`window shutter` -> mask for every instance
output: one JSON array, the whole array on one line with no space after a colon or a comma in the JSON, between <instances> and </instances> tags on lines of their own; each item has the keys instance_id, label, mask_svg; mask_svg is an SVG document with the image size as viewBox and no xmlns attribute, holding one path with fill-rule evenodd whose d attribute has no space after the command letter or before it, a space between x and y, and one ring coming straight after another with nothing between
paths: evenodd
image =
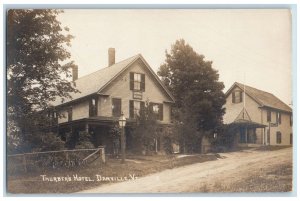
<instances>
[{"instance_id":1,"label":"window shutter","mask_svg":"<svg viewBox=\"0 0 300 201\"><path fill-rule=\"evenodd\" d=\"M132 72L130 72L130 90L133 90L134 88L134 73Z\"/></svg>"},{"instance_id":2,"label":"window shutter","mask_svg":"<svg viewBox=\"0 0 300 201\"><path fill-rule=\"evenodd\" d=\"M235 103L235 92L233 90L232 95L232 103Z\"/></svg>"},{"instance_id":3,"label":"window shutter","mask_svg":"<svg viewBox=\"0 0 300 201\"><path fill-rule=\"evenodd\" d=\"M244 92L240 91L240 102L243 102L243 93Z\"/></svg>"},{"instance_id":4,"label":"window shutter","mask_svg":"<svg viewBox=\"0 0 300 201\"><path fill-rule=\"evenodd\" d=\"M134 118L134 104L133 100L129 100L129 112L130 118Z\"/></svg>"},{"instance_id":5,"label":"window shutter","mask_svg":"<svg viewBox=\"0 0 300 201\"><path fill-rule=\"evenodd\" d=\"M159 120L161 120L162 122L163 118L163 104L159 104Z\"/></svg>"},{"instance_id":6,"label":"window shutter","mask_svg":"<svg viewBox=\"0 0 300 201\"><path fill-rule=\"evenodd\" d=\"M145 74L141 74L141 91L145 92Z\"/></svg>"},{"instance_id":7,"label":"window shutter","mask_svg":"<svg viewBox=\"0 0 300 201\"><path fill-rule=\"evenodd\" d=\"M140 105L140 114L144 113L145 111L145 102L142 102L141 100Z\"/></svg>"}]
</instances>

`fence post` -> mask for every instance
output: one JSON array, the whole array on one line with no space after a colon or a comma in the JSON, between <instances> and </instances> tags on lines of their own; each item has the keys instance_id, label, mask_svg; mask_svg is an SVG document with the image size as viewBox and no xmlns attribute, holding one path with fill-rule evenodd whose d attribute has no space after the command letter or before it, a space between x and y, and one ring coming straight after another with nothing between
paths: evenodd
<instances>
[{"instance_id":1,"label":"fence post","mask_svg":"<svg viewBox=\"0 0 300 201\"><path fill-rule=\"evenodd\" d=\"M107 162L105 160L105 146L99 146L99 151L100 149L99 154L100 152L100 157L103 163Z\"/></svg>"},{"instance_id":2,"label":"fence post","mask_svg":"<svg viewBox=\"0 0 300 201\"><path fill-rule=\"evenodd\" d=\"M23 162L24 172L27 173L27 167L26 160L26 156L24 153L23 158Z\"/></svg>"}]
</instances>

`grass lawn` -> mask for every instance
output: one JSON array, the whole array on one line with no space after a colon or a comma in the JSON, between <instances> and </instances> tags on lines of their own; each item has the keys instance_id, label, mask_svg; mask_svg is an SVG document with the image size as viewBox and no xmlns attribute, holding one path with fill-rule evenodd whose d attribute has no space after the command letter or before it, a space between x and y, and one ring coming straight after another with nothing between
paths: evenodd
<instances>
[{"instance_id":1,"label":"grass lawn","mask_svg":"<svg viewBox=\"0 0 300 201\"><path fill-rule=\"evenodd\" d=\"M125 164L121 164L121 161L116 159L108 159L106 164L101 164L98 160L84 168L51 170L40 172L33 172L25 174L13 175L7 175L7 192L10 193L66 193L71 193L87 189L112 182L118 182L117 180L136 178L164 170L191 164L195 163L199 163L211 160L215 160L218 158L212 154L210 155L196 155L178 158L173 155L171 156L162 155L148 156L127 156L128 160ZM48 179L56 180L58 181L45 181ZM44 181L41 175L44 175Z\"/></svg>"}]
</instances>

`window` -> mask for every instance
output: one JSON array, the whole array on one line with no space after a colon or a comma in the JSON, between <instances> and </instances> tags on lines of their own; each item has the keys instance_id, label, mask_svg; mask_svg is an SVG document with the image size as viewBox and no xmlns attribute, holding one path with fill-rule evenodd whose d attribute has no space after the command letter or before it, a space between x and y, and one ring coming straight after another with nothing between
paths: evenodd
<instances>
[{"instance_id":1,"label":"window","mask_svg":"<svg viewBox=\"0 0 300 201\"><path fill-rule=\"evenodd\" d=\"M69 107L67 111L68 115L68 121L72 121L72 107Z\"/></svg>"},{"instance_id":2,"label":"window","mask_svg":"<svg viewBox=\"0 0 300 201\"><path fill-rule=\"evenodd\" d=\"M134 90L138 90L138 92L141 88L141 74L139 74L135 73L134 76Z\"/></svg>"},{"instance_id":3,"label":"window","mask_svg":"<svg viewBox=\"0 0 300 201\"><path fill-rule=\"evenodd\" d=\"M96 98L91 98L89 104L89 116L92 117L97 116L97 108L98 102Z\"/></svg>"},{"instance_id":4,"label":"window","mask_svg":"<svg viewBox=\"0 0 300 201\"><path fill-rule=\"evenodd\" d=\"M293 117L291 113L290 118L290 126L294 125L293 124Z\"/></svg>"},{"instance_id":5,"label":"window","mask_svg":"<svg viewBox=\"0 0 300 201\"><path fill-rule=\"evenodd\" d=\"M281 132L277 131L276 136L276 142L277 144L281 144Z\"/></svg>"},{"instance_id":6,"label":"window","mask_svg":"<svg viewBox=\"0 0 300 201\"><path fill-rule=\"evenodd\" d=\"M138 101L134 101L134 117L141 115L140 114L140 107L141 103Z\"/></svg>"},{"instance_id":7,"label":"window","mask_svg":"<svg viewBox=\"0 0 300 201\"><path fill-rule=\"evenodd\" d=\"M121 115L121 99L117 98L112 98L112 113L113 117L120 117Z\"/></svg>"},{"instance_id":8,"label":"window","mask_svg":"<svg viewBox=\"0 0 300 201\"><path fill-rule=\"evenodd\" d=\"M145 91L145 75L140 73L135 73L131 72L130 75L130 90L139 91Z\"/></svg>"},{"instance_id":9,"label":"window","mask_svg":"<svg viewBox=\"0 0 300 201\"><path fill-rule=\"evenodd\" d=\"M138 114L139 116L140 114L140 112L144 110L145 104L145 103L141 101L137 101L131 100L129 102L129 117L132 118L136 118Z\"/></svg>"},{"instance_id":10,"label":"window","mask_svg":"<svg viewBox=\"0 0 300 201\"><path fill-rule=\"evenodd\" d=\"M243 95L242 91L233 91L232 94L232 103L239 103L243 101Z\"/></svg>"},{"instance_id":11,"label":"window","mask_svg":"<svg viewBox=\"0 0 300 201\"><path fill-rule=\"evenodd\" d=\"M163 104L154 103L150 103L149 106L153 112L157 117L157 119L162 121L163 119Z\"/></svg>"},{"instance_id":12,"label":"window","mask_svg":"<svg viewBox=\"0 0 300 201\"><path fill-rule=\"evenodd\" d=\"M271 122L271 111L269 109L267 112L267 122Z\"/></svg>"},{"instance_id":13,"label":"window","mask_svg":"<svg viewBox=\"0 0 300 201\"><path fill-rule=\"evenodd\" d=\"M290 143L292 146L293 142L293 136L291 132L290 137Z\"/></svg>"},{"instance_id":14,"label":"window","mask_svg":"<svg viewBox=\"0 0 300 201\"><path fill-rule=\"evenodd\" d=\"M155 114L158 114L159 112L159 105L155 104L155 106L154 104L152 109Z\"/></svg>"},{"instance_id":15,"label":"window","mask_svg":"<svg viewBox=\"0 0 300 201\"><path fill-rule=\"evenodd\" d=\"M277 112L276 122L279 124L281 124L281 113L279 112Z\"/></svg>"}]
</instances>

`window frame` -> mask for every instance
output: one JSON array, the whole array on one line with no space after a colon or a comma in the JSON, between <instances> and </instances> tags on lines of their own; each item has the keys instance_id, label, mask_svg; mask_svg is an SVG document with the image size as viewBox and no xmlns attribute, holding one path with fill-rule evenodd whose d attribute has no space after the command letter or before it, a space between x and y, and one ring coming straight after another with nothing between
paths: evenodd
<instances>
[{"instance_id":1,"label":"window frame","mask_svg":"<svg viewBox=\"0 0 300 201\"><path fill-rule=\"evenodd\" d=\"M141 107L141 101L139 101L133 100L133 110L134 118L135 118L140 115ZM138 110L137 107L136 106L138 106Z\"/></svg>"},{"instance_id":2,"label":"window frame","mask_svg":"<svg viewBox=\"0 0 300 201\"><path fill-rule=\"evenodd\" d=\"M89 117L94 117L98 115L98 99L96 97L92 97L89 101ZM93 106L93 99L95 103Z\"/></svg>"},{"instance_id":3,"label":"window frame","mask_svg":"<svg viewBox=\"0 0 300 201\"><path fill-rule=\"evenodd\" d=\"M267 122L271 122L272 120L272 111L271 110L267 110Z\"/></svg>"},{"instance_id":4,"label":"window frame","mask_svg":"<svg viewBox=\"0 0 300 201\"><path fill-rule=\"evenodd\" d=\"M239 90L235 90L233 91L232 92L232 103L239 103L243 102L243 91Z\"/></svg>"},{"instance_id":5,"label":"window frame","mask_svg":"<svg viewBox=\"0 0 300 201\"><path fill-rule=\"evenodd\" d=\"M281 113L279 112L277 112L277 123L280 124L281 124Z\"/></svg>"},{"instance_id":6,"label":"window frame","mask_svg":"<svg viewBox=\"0 0 300 201\"><path fill-rule=\"evenodd\" d=\"M151 110L155 115L157 119L158 120L163 121L163 103L158 103L150 102L150 105L148 105L152 108L150 108ZM154 111L154 107L157 105L158 108L157 112Z\"/></svg>"},{"instance_id":7,"label":"window frame","mask_svg":"<svg viewBox=\"0 0 300 201\"><path fill-rule=\"evenodd\" d=\"M282 133L279 131L277 131L276 134L276 142L277 144L281 144L282 142Z\"/></svg>"},{"instance_id":8,"label":"window frame","mask_svg":"<svg viewBox=\"0 0 300 201\"><path fill-rule=\"evenodd\" d=\"M120 98L112 98L111 100L112 114L113 117L120 117L122 112L122 99ZM120 103L119 111L115 111L116 109L115 104L114 106L115 102L113 102L118 100L119 102L117 103Z\"/></svg>"},{"instance_id":9,"label":"window frame","mask_svg":"<svg viewBox=\"0 0 300 201\"><path fill-rule=\"evenodd\" d=\"M145 74L137 72L130 72L130 90L134 91L138 91L145 92Z\"/></svg>"},{"instance_id":10,"label":"window frame","mask_svg":"<svg viewBox=\"0 0 300 201\"><path fill-rule=\"evenodd\" d=\"M133 87L134 85L133 90L136 91L140 91L141 89L141 81L142 83L141 78L142 80L141 76L142 77L140 73L134 73L134 77L133 82L134 83ZM137 86L139 87L136 87Z\"/></svg>"},{"instance_id":11,"label":"window frame","mask_svg":"<svg viewBox=\"0 0 300 201\"><path fill-rule=\"evenodd\" d=\"M67 111L68 122L71 121L73 121L73 107L72 106L68 108Z\"/></svg>"}]
</instances>

